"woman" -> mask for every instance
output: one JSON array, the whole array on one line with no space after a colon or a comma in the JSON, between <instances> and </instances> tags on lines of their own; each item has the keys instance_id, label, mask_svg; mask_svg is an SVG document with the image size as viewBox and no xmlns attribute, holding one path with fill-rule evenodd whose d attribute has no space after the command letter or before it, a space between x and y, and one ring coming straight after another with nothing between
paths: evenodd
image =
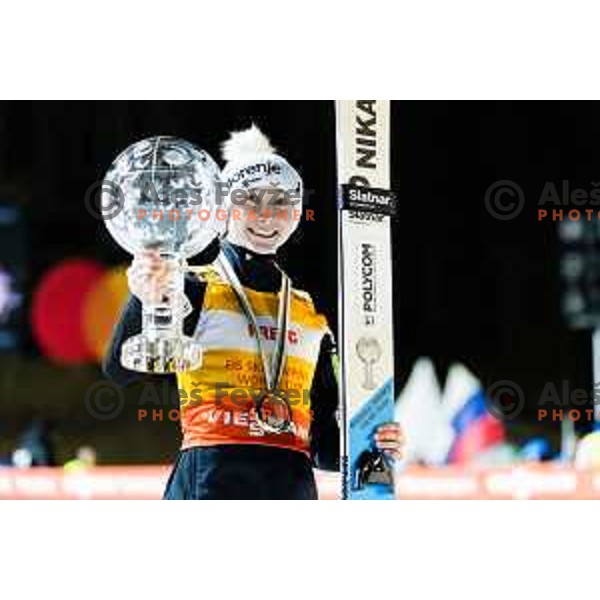
<instances>
[{"instance_id":1,"label":"woman","mask_svg":"<svg viewBox=\"0 0 600 600\"><path fill-rule=\"evenodd\" d=\"M186 277L185 291L192 308L185 320L185 332L196 336L204 352L200 369L176 375L180 395L183 442L165 492L165 499L317 499L313 468L339 470L338 388L332 364L334 345L325 318L316 311L309 295L294 288L276 261L276 251L287 241L296 227L301 213L302 181L297 172L272 148L268 140L255 126L232 135L222 148L226 164L222 178L230 187L228 229L217 260ZM167 267L156 252L148 251L136 257L127 273L132 295L115 332L105 365L105 374L123 385L137 376L120 366L120 344L141 329L141 301L151 301L162 295L161 287L168 277ZM376 444L393 459L401 456L402 438L399 426L393 423L377 429Z\"/></svg>"}]
</instances>

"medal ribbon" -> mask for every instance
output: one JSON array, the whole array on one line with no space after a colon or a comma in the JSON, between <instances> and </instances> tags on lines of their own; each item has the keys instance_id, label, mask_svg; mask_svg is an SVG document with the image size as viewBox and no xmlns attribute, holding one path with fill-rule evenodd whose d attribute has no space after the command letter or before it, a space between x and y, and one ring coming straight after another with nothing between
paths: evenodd
<instances>
[{"instance_id":1,"label":"medal ribbon","mask_svg":"<svg viewBox=\"0 0 600 600\"><path fill-rule=\"evenodd\" d=\"M284 368L288 329L290 314L291 286L289 277L281 270L282 282L279 294L279 302L277 314L277 334L274 351L271 355L271 361L270 365L261 339L256 316L239 279L227 256L222 251L216 259L217 266L222 275L229 281L246 316L254 329L257 342L258 351L261 359L268 393L274 394L282 378Z\"/></svg>"}]
</instances>

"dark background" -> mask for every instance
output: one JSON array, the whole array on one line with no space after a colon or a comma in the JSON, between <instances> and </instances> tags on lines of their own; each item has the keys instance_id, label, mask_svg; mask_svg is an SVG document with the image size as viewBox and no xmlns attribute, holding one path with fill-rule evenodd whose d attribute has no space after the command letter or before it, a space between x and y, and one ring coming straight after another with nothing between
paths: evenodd
<instances>
[{"instance_id":1,"label":"dark background","mask_svg":"<svg viewBox=\"0 0 600 600\"><path fill-rule=\"evenodd\" d=\"M523 414L509 425L509 433L516 441L534 433L544 433L557 445L559 426L537 423L535 405L546 382L568 379L571 388L591 388L590 332L570 330L562 323L559 306L558 251L554 224L537 220L537 202L546 182L568 179L571 186L589 190L592 181L600 180L600 151L596 142L600 128L600 104L577 102L392 102L392 185L399 195L399 209L393 225L395 330L398 389L404 382L416 357L431 355L443 384L448 366L456 360L464 362L488 385L501 378L516 381L525 391L527 405ZM284 250L284 262L299 286L309 289L321 309L335 322L336 294L335 136L333 102L280 101L166 102L0 102L0 201L22 204L27 220L27 261L23 285L28 297L46 268L69 256L93 257L107 264L120 264L129 259L85 208L84 195L91 184L101 179L115 156L128 145L150 135L167 134L185 137L218 158L218 147L229 129L245 128L254 120L302 175L307 189L313 191L306 205L315 210L315 223L305 223ZM8 451L20 429L33 413L52 419L59 456L68 457L80 443L93 443L98 448L100 462L146 462L170 460L177 446L177 423L136 422L134 402L117 421L98 423L87 414L81 401L87 386L101 376L95 366L65 368L49 364L38 352L25 321L22 352L0 357L0 451ZM489 215L483 200L487 188L497 180L512 180L522 188L526 199L522 213L512 220L500 221Z\"/></svg>"}]
</instances>

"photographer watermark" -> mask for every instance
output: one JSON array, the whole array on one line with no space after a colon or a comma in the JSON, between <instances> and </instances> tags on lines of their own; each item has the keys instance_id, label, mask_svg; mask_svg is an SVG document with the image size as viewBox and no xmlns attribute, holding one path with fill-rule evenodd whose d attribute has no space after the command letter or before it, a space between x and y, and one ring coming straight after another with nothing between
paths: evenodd
<instances>
[{"instance_id":1,"label":"photographer watermark","mask_svg":"<svg viewBox=\"0 0 600 600\"><path fill-rule=\"evenodd\" d=\"M514 182L509 180L500 180L493 183L487 190L485 194L484 201L488 211L495 218L501 220L509 220L518 216L524 208L525 198L522 188Z\"/></svg>"},{"instance_id":2,"label":"photographer watermark","mask_svg":"<svg viewBox=\"0 0 600 600\"><path fill-rule=\"evenodd\" d=\"M544 182L535 196L538 221L585 221L600 220L600 182L590 181L586 187L576 187L568 180L563 180L558 183L551 181ZM516 182L509 180L500 180L491 184L486 191L484 197L484 202L488 211L492 217L501 220L510 220L516 218L523 210L525 202L525 195L521 186Z\"/></svg>"},{"instance_id":3,"label":"photographer watermark","mask_svg":"<svg viewBox=\"0 0 600 600\"><path fill-rule=\"evenodd\" d=\"M595 384L592 390L581 388L573 388L568 380L563 380L559 387L553 382L547 382L538 400L537 411L537 421L559 421L567 420L575 422L582 421L592 422L600 417L600 382Z\"/></svg>"},{"instance_id":4,"label":"photographer watermark","mask_svg":"<svg viewBox=\"0 0 600 600\"><path fill-rule=\"evenodd\" d=\"M230 219L234 221L257 221L262 220L287 221L300 221L303 212L297 208L290 211L283 209L268 209L258 210L251 208L245 211L235 208L228 209L219 208L214 211L214 219L218 221L226 221ZM155 221L174 221L198 219L207 222L213 218L213 212L209 209L201 209L197 211L189 208L182 210L174 208L169 210L153 209L150 212L145 209L138 209L135 215L135 219L139 221L144 220ZM314 221L314 210L310 209L305 209L304 214L306 221Z\"/></svg>"},{"instance_id":5,"label":"photographer watermark","mask_svg":"<svg viewBox=\"0 0 600 600\"><path fill-rule=\"evenodd\" d=\"M84 196L84 204L88 213L95 219L100 220L111 220L120 214L124 207L125 202L123 191L119 185L109 180L95 182L88 188Z\"/></svg>"},{"instance_id":6,"label":"photographer watermark","mask_svg":"<svg viewBox=\"0 0 600 600\"><path fill-rule=\"evenodd\" d=\"M210 386L203 385L199 382L191 382L191 390L173 387L165 378L160 384L148 381L141 386L138 396L132 403L138 408L138 421L148 418L155 420L179 420L179 411L203 405L218 409L223 407L249 409L257 407L266 396L275 397L275 403L284 403L291 407L310 407L310 389L282 388L270 391L261 386L236 386L226 382L217 382ZM100 420L109 420L117 418L123 411L125 400L123 388L107 380L101 380L92 384L86 392L84 400L87 411L91 416Z\"/></svg>"},{"instance_id":7,"label":"photographer watermark","mask_svg":"<svg viewBox=\"0 0 600 600\"><path fill-rule=\"evenodd\" d=\"M590 422L600 419L600 382L595 384L593 389L574 388L569 380L563 380L559 383L546 381L538 397L529 398L529 406L535 407L537 420L541 422L559 422L564 420ZM525 407L525 396L521 387L516 382L508 380L503 380L492 383L486 390L486 408L491 415L502 420L512 420L519 416Z\"/></svg>"},{"instance_id":8,"label":"photographer watermark","mask_svg":"<svg viewBox=\"0 0 600 600\"><path fill-rule=\"evenodd\" d=\"M306 189L301 192L297 189L286 189L281 187L279 181L269 181L269 187L248 189L244 187L236 188L225 182L216 182L214 190L208 193L201 186L177 188L162 190L149 175L140 182L140 187L132 192L139 197L136 205L140 213L152 214L177 212L190 214L200 207L210 211L222 210L227 211L235 207L256 206L267 207L282 211L287 208L296 207L299 213L301 205L308 205L311 197L315 194L315 190ZM125 206L125 192L119 184L107 179L93 183L85 192L84 201L87 212L97 220L112 220L120 214ZM306 210L306 220L314 220L314 210Z\"/></svg>"},{"instance_id":9,"label":"photographer watermark","mask_svg":"<svg viewBox=\"0 0 600 600\"><path fill-rule=\"evenodd\" d=\"M486 407L490 414L500 420L512 420L521 414L525 405L525 397L522 388L514 382L509 380L500 380L492 384L487 390L485 395Z\"/></svg>"},{"instance_id":10,"label":"photographer watermark","mask_svg":"<svg viewBox=\"0 0 600 600\"><path fill-rule=\"evenodd\" d=\"M96 419L103 421L112 420L116 418L122 413L125 403L124 391L118 386L107 380L102 380L94 383L87 390L84 397L84 403L88 413Z\"/></svg>"}]
</instances>

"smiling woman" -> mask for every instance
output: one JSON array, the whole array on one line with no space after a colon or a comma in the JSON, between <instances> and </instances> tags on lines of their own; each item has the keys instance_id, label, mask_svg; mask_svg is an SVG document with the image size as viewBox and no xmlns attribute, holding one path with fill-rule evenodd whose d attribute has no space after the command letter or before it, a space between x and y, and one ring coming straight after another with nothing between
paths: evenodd
<instances>
[{"instance_id":1,"label":"smiling woman","mask_svg":"<svg viewBox=\"0 0 600 600\"><path fill-rule=\"evenodd\" d=\"M228 141L223 144L223 156L227 162L222 179L230 186L238 185L236 189L230 190L228 206L236 205L232 212L239 210L239 218L231 217L228 226L227 237L232 243L247 247L260 254L268 254L278 249L290 236L297 227L300 219L302 199L302 181L296 170L284 159L276 154L268 139L255 125L247 130L233 133Z\"/></svg>"}]
</instances>

